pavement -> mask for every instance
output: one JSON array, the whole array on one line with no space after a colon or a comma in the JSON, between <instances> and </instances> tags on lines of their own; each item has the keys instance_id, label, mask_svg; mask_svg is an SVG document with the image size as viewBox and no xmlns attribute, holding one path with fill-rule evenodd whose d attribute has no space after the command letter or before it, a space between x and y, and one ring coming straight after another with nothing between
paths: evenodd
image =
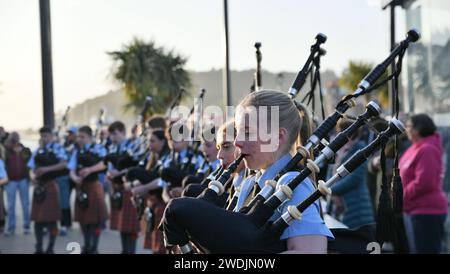
<instances>
[{"instance_id":1,"label":"pavement","mask_svg":"<svg viewBox=\"0 0 450 274\"><path fill-rule=\"evenodd\" d=\"M30 254L34 253L35 239L33 231L33 222L31 226L31 234L24 235L22 227L23 223L22 211L18 194L17 193L16 202L16 229L15 234L7 236L0 234L0 253L5 254ZM72 229L69 229L66 236L58 236L55 246L55 254L70 254L74 252L76 253L78 248L83 246L83 240L80 228L78 223L73 223ZM100 254L120 254L121 250L120 235L118 231L113 231L106 229L102 231L98 249ZM136 253L141 254L151 254L151 250L143 250L143 238L141 235L138 240ZM48 237L44 237L44 249L46 246L48 241ZM73 205L74 196L74 192L72 192L71 201L72 199L71 205ZM5 207L7 203L6 194L5 196ZM108 198L106 199L108 207L109 208ZM30 187L30 198L32 191Z\"/></svg>"}]
</instances>

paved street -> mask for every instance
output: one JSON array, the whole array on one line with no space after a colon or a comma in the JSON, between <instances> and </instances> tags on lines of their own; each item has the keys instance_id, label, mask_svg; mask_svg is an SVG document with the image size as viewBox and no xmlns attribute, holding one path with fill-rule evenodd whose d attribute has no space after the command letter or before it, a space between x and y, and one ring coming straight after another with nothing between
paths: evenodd
<instances>
[{"instance_id":1,"label":"paved street","mask_svg":"<svg viewBox=\"0 0 450 274\"><path fill-rule=\"evenodd\" d=\"M2 234L0 236L0 250L2 254L29 254L34 253L35 238L33 232L27 235L23 235L22 223L23 223L20 204L20 199L18 195L16 201L16 220L17 226L15 234L7 237ZM67 236L59 237L57 238L55 248L55 253L60 254L70 254L72 249L67 248L71 246L68 244L72 242L79 243L81 247L83 244L83 238L78 223L74 223L72 229L68 231ZM104 230L102 234L99 245L99 254L117 254L121 251L119 231ZM137 253L146 253L150 255L151 251L142 249L143 238L140 236L137 246ZM48 240L47 236L44 241L44 248L45 248ZM74 196L72 192L72 206ZM30 191L30 198L31 196L31 189ZM5 198L5 203L7 202Z\"/></svg>"}]
</instances>

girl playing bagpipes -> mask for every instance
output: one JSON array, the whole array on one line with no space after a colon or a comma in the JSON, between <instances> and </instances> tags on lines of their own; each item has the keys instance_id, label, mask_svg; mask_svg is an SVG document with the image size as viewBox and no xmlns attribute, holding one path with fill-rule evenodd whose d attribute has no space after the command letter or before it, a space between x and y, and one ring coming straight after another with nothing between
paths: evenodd
<instances>
[{"instance_id":1,"label":"girl playing bagpipes","mask_svg":"<svg viewBox=\"0 0 450 274\"><path fill-rule=\"evenodd\" d=\"M327 249L327 237L333 237L320 215L319 203L317 202L303 213L303 219L295 221L284 231L279 239L275 239L267 249L266 244L254 242L259 236L256 232L259 228L241 213L227 211L199 199L184 198L172 200L167 207L161 227L165 233L165 239L168 246L188 244L189 239L206 252L261 253L285 252L300 253L325 253ZM245 203L252 187L257 184L262 188L266 180L273 179L276 175L291 159L296 147L302 122L296 105L289 96L281 92L265 90L249 94L240 104L236 113L236 138L234 143L244 157L244 161L247 168L257 170L257 174L246 179L243 183L236 208L241 208ZM287 201L277 208L271 219L276 219L286 212L289 205L296 205L309 196L315 189L313 183L307 178L293 191L291 200ZM287 172L278 182L278 186L285 184L296 176L298 172ZM195 210L199 214L192 214Z\"/></svg>"}]
</instances>

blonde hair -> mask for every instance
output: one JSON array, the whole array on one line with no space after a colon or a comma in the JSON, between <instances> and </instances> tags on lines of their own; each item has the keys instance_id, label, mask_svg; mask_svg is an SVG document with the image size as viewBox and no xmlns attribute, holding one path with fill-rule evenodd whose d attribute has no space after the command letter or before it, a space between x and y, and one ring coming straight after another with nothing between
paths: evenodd
<instances>
[{"instance_id":1,"label":"blonde hair","mask_svg":"<svg viewBox=\"0 0 450 274\"><path fill-rule=\"evenodd\" d=\"M312 131L312 126L313 124L312 117L309 112L307 108L304 104L294 101L297 108L299 112L299 114L302 120L302 125L300 129L298 144L304 146L311 135Z\"/></svg>"},{"instance_id":2,"label":"blonde hair","mask_svg":"<svg viewBox=\"0 0 450 274\"><path fill-rule=\"evenodd\" d=\"M233 142L235 137L236 137L236 132L235 128L234 119L230 119L232 120L227 121L220 126L217 131L217 140L223 140ZM227 133L228 133L231 132L233 133L233 140L229 140L225 137L227 137Z\"/></svg>"},{"instance_id":3,"label":"blonde hair","mask_svg":"<svg viewBox=\"0 0 450 274\"><path fill-rule=\"evenodd\" d=\"M257 108L263 106L267 107L267 120L271 119L271 107L273 106L278 107L279 115L279 128L285 128L288 132L288 150L295 148L294 144L296 144L302 125L302 119L294 101L289 97L287 93L273 90L263 90L251 93L246 96L239 105L242 107L253 106Z\"/></svg>"}]
</instances>

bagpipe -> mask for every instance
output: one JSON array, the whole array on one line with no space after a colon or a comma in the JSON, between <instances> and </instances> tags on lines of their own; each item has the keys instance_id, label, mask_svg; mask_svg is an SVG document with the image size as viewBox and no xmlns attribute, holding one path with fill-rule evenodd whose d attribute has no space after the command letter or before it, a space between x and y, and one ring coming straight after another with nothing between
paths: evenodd
<instances>
[{"instance_id":1,"label":"bagpipe","mask_svg":"<svg viewBox=\"0 0 450 274\"><path fill-rule=\"evenodd\" d=\"M292 180L286 185L280 185L273 195L275 188L273 182L266 185L254 201L252 206L247 208L246 212L233 212L214 206L207 200L186 197L172 200L167 207L164 220L159 227L164 231L167 246L179 245L182 253L189 253L193 252L191 241L204 252L209 253L272 253L287 250L284 242L279 240L280 233L295 219L299 219L302 212L319 198L330 193L329 187L341 178L345 177L358 167L373 153L387 142L389 138L404 131L404 127L399 120L392 119L388 129L379 134L377 138L367 146L356 153L351 158L338 168L338 172L328 182L319 181L318 189L308 198L296 207L289 207L288 212L283 214L281 218L272 223L268 220L280 205L291 198L293 190L313 172L319 172L317 163L330 159L347 141L349 136L362 126L367 119L379 115L379 108L372 102L366 106L366 111L348 128L339 134L332 142L322 149L320 154L316 161L309 160L303 170ZM396 57L404 53L409 44L418 40L420 36L416 30L409 30L406 39L401 42L382 63L374 68L360 83L356 91L342 99L338 104L335 112L324 121L315 131L308 140L307 144L300 149L279 175L288 171L302 159L309 158L310 149L316 147L321 139L335 126L338 120L349 107L353 105L352 99L373 90L380 85L375 83L390 63L394 62ZM349 230L339 230L335 231L337 239L356 234ZM213 183L208 193L215 195L219 194L221 187ZM361 236L356 244L366 244L371 237ZM298 89L292 88L291 96L294 98ZM297 77L294 83L301 83L301 77ZM345 252L351 250L347 249L340 252ZM339 252L339 246L335 247Z\"/></svg>"},{"instance_id":2,"label":"bagpipe","mask_svg":"<svg viewBox=\"0 0 450 274\"><path fill-rule=\"evenodd\" d=\"M99 112L97 121L96 122L96 127L94 135L94 140L98 140L97 139L102 128L104 123L105 115L105 111L102 107Z\"/></svg>"},{"instance_id":3,"label":"bagpipe","mask_svg":"<svg viewBox=\"0 0 450 274\"><path fill-rule=\"evenodd\" d=\"M95 143L92 143L89 148L85 150L83 149L78 149L77 156L77 167L76 172L77 172L84 168L93 166L97 164L103 160L99 155L93 152L94 146L95 148ZM98 175L103 172L101 171L97 172L95 172L90 174L82 180L84 181L82 182L90 182L97 181L98 179Z\"/></svg>"},{"instance_id":4,"label":"bagpipe","mask_svg":"<svg viewBox=\"0 0 450 274\"><path fill-rule=\"evenodd\" d=\"M171 160L170 166L162 168L160 176L164 181L168 182L169 187L181 187L183 179L187 176L195 174L198 161L200 141L196 135L198 132L198 124L195 122L201 120L202 110L202 102L206 92L206 90L202 89L198 97L194 100L194 104L190 110L188 118L193 117L193 122L189 134L191 140L189 144L186 152L183 157L179 159L175 156L172 157L172 162ZM183 132L181 133L178 128L178 133L180 133L184 135L185 125L181 125L181 129ZM196 104L197 99L201 104ZM173 155L176 154L173 150ZM177 127L180 125L174 125Z\"/></svg>"},{"instance_id":5,"label":"bagpipe","mask_svg":"<svg viewBox=\"0 0 450 274\"><path fill-rule=\"evenodd\" d=\"M141 131L137 140L135 146L133 150L130 154L134 159L140 166L145 166L146 162L146 157L149 152L149 146L147 134L148 134L148 128L146 122L146 114L151 106L152 98L151 96L147 96L145 99L144 105L138 117L138 121L135 125L136 128L140 127Z\"/></svg>"},{"instance_id":6,"label":"bagpipe","mask_svg":"<svg viewBox=\"0 0 450 274\"><path fill-rule=\"evenodd\" d=\"M135 185L145 184L149 183L158 178L160 178L168 183L169 187L181 186L182 179L194 172L200 143L194 139L195 128L192 126L190 134L192 141L185 156L179 160L177 156L179 154L174 151L170 152L171 158L168 166L163 165L165 161L160 161L153 167L149 170L146 170L142 165L128 169L125 175L127 180ZM133 201L138 211L138 217L141 218L145 210L144 198L140 196L134 196ZM183 91L182 88L178 96L171 105L171 109L175 107L179 102ZM198 112L199 107L194 103L189 113L189 117L193 115L195 110ZM201 102L207 90L202 89L198 99Z\"/></svg>"},{"instance_id":7,"label":"bagpipe","mask_svg":"<svg viewBox=\"0 0 450 274\"><path fill-rule=\"evenodd\" d=\"M230 186L232 175L237 169L240 163L244 159L244 155L240 154L229 166L221 175L216 178L208 183L208 187L196 198L202 199L223 208L228 198L228 194L224 191L230 187ZM225 185L228 184L228 186Z\"/></svg>"},{"instance_id":8,"label":"bagpipe","mask_svg":"<svg viewBox=\"0 0 450 274\"><path fill-rule=\"evenodd\" d=\"M62 143L60 139L60 133L62 129L67 127L69 118L68 117L70 109L70 106L68 106L65 111L61 119L61 123L58 126L55 132L55 136L57 141L61 143Z\"/></svg>"},{"instance_id":9,"label":"bagpipe","mask_svg":"<svg viewBox=\"0 0 450 274\"><path fill-rule=\"evenodd\" d=\"M177 95L170 105L170 106L167 110L164 116L166 120L169 120L172 112L174 108L178 106L181 100L182 96L185 91L184 88L180 88L180 89Z\"/></svg>"},{"instance_id":10,"label":"bagpipe","mask_svg":"<svg viewBox=\"0 0 450 274\"><path fill-rule=\"evenodd\" d=\"M117 209L121 209L122 207L123 192L124 188L123 186L124 182L122 177L125 176L129 169L134 167L139 163L131 156L129 151L119 151L119 148L117 148L116 152L110 153L103 158L105 165L109 163L113 166L113 168L119 171L115 176L110 179L113 184L113 192L111 195L111 204L112 208ZM127 146L130 142L128 139L126 144Z\"/></svg>"},{"instance_id":11,"label":"bagpipe","mask_svg":"<svg viewBox=\"0 0 450 274\"><path fill-rule=\"evenodd\" d=\"M66 168L64 168L59 170L46 172L36 177L37 183L34 189L33 194L33 198L36 202L41 203L45 200L46 195L45 184L53 180L58 177L68 175L70 171ZM34 158L36 170L38 168L52 166L61 162L57 157L52 148L42 147L44 148L39 148Z\"/></svg>"},{"instance_id":12,"label":"bagpipe","mask_svg":"<svg viewBox=\"0 0 450 274\"><path fill-rule=\"evenodd\" d=\"M225 170L225 168L221 165L220 165L210 174L199 183L189 181L193 179L190 177L189 176L185 178L184 186L182 194L182 197L196 197L202 193L208 186L211 181L219 177Z\"/></svg>"},{"instance_id":13,"label":"bagpipe","mask_svg":"<svg viewBox=\"0 0 450 274\"><path fill-rule=\"evenodd\" d=\"M36 166L36 168L45 167L46 167L58 164L60 161L53 150L53 148L49 147L51 148L42 148L38 149L37 153L34 159ZM47 172L41 175L36 178L38 181L43 182L49 181L61 176L64 176L69 174L69 170L66 168L64 168L59 170Z\"/></svg>"},{"instance_id":14,"label":"bagpipe","mask_svg":"<svg viewBox=\"0 0 450 274\"><path fill-rule=\"evenodd\" d=\"M331 129L335 127L339 119L343 117L343 113L351 107L355 105L353 99L374 90L378 85L371 87L386 69L388 65L394 61L396 56L403 54L410 43L418 40L420 36L416 30L410 30L407 35L406 39L400 43L383 62L374 68L359 84L357 90L353 93L344 97L338 104L334 113L325 120L314 132L308 140L304 147L300 147L297 153L288 164L274 179L276 181L283 175L290 170L299 162L303 159L309 158L311 148L315 147L319 144L319 140L323 140ZM320 157L314 163L310 160L307 166L309 170L318 170L318 165L325 159L330 160L334 155L344 144L344 138L348 138L358 128L363 125L366 119L379 115L380 109L374 102L370 102L366 107L366 113L357 118L357 121L346 131L351 134L340 135L340 139L336 138L334 144L328 147ZM306 63L303 68L299 73L290 90L290 94L294 97L299 90L298 83L304 83L308 69L316 53L320 51L320 41L326 41L326 36L319 34L316 36L317 42L311 48L311 53ZM247 208L243 209L244 212L251 208L259 201L268 197L274 191L273 183L268 182L263 189L260 194L253 199Z\"/></svg>"},{"instance_id":15,"label":"bagpipe","mask_svg":"<svg viewBox=\"0 0 450 274\"><path fill-rule=\"evenodd\" d=\"M262 86L261 67L262 55L260 49L262 44L260 42L256 42L254 45L254 46L256 50L256 61L257 65L256 66L256 70L254 74L253 84L250 89L251 92L257 91L261 90Z\"/></svg>"},{"instance_id":16,"label":"bagpipe","mask_svg":"<svg viewBox=\"0 0 450 274\"><path fill-rule=\"evenodd\" d=\"M197 105L197 112L195 109L196 104L191 108L189 116L195 115L192 124L190 135L191 139L190 145L188 147L188 152L182 160L181 158L181 171L185 172L190 174L195 172L195 167L197 158L196 158L199 154L200 141L198 140L198 136L195 135L198 133L198 123L195 121L201 121L201 117L203 114L203 99L207 90L202 89L199 96L197 100L201 103Z\"/></svg>"},{"instance_id":17,"label":"bagpipe","mask_svg":"<svg viewBox=\"0 0 450 274\"><path fill-rule=\"evenodd\" d=\"M193 252L192 243L205 253L278 253L286 250L286 242L280 240L280 236L284 229L295 220L299 220L304 210L322 196L330 194L330 187L340 179L348 175L360 165L373 153L389 140L392 136L403 132L404 128L400 121L392 119L388 129L379 134L377 138L367 146L359 151L338 168L338 172L327 182L319 181L318 189L296 207L288 207L288 211L273 223L269 221L275 210L270 213L263 222L261 216L256 216L252 210L248 214L228 211L216 206L211 206L210 202L204 199L186 198L172 200L166 209L165 217L161 226L164 232L168 246L178 245L183 253ZM289 196L282 196L283 201L289 200ZM274 194L269 200L273 197L280 198Z\"/></svg>"},{"instance_id":18,"label":"bagpipe","mask_svg":"<svg viewBox=\"0 0 450 274\"><path fill-rule=\"evenodd\" d=\"M319 173L320 171L319 165L325 161L332 159L337 151L340 149L350 140L351 136L371 118L376 117L381 113L381 110L377 104L372 101L367 104L365 112L358 116L357 120L350 126L346 129L338 134L326 147L322 149L318 157L314 161L308 158L306 166L297 176L286 185L280 186L278 190L273 194L276 185L276 181L267 181L264 187L248 207L248 214L259 224L266 222L268 218L272 215L274 210L286 200L290 198L294 189L307 178L314 173Z\"/></svg>"},{"instance_id":19,"label":"bagpipe","mask_svg":"<svg viewBox=\"0 0 450 274\"><path fill-rule=\"evenodd\" d=\"M95 165L103 160L99 155L93 152L94 146L95 148L95 143L92 143L89 148L85 150L83 149L78 149L77 156L77 165L76 170L77 174L82 168L90 167ZM99 175L101 171L97 172L91 173L83 179L82 185L80 187L76 197L76 201L80 208L84 209L88 208L89 200L88 193L84 190L85 184L89 184L98 181Z\"/></svg>"},{"instance_id":20,"label":"bagpipe","mask_svg":"<svg viewBox=\"0 0 450 274\"><path fill-rule=\"evenodd\" d=\"M138 120L135 126L140 125L142 130L140 134L136 145L131 149L128 148L131 142L130 138L127 140L125 146L128 149L121 152L118 144L115 151L110 153L104 157L105 166L108 162L112 164L115 169L120 171L120 177L116 175L112 182L119 184L123 184L121 177L131 168L140 164L143 159L147 155L148 151L147 135L147 127L145 121L145 116L151 104L152 100L151 96L147 96L145 100L143 108L140 113Z\"/></svg>"}]
</instances>

